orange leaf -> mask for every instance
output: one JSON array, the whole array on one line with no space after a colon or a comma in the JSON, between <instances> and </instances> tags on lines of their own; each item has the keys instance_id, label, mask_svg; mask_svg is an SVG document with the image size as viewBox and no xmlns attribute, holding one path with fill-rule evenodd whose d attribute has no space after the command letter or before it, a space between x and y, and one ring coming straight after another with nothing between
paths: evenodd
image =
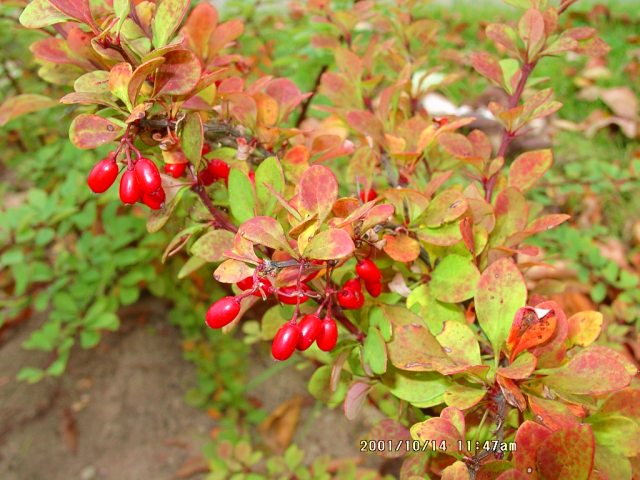
<instances>
[{"instance_id":1,"label":"orange leaf","mask_svg":"<svg viewBox=\"0 0 640 480\"><path fill-rule=\"evenodd\" d=\"M511 349L510 362L522 351L541 344L548 340L555 331L557 320L554 311L546 309L539 309L531 307L522 307L516 314L507 341L507 345Z\"/></svg>"}]
</instances>

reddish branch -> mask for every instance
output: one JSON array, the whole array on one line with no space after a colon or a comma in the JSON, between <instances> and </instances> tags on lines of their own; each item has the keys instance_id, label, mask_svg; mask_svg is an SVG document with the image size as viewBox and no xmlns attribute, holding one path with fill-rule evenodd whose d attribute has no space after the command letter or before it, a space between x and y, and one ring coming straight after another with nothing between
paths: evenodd
<instances>
[{"instance_id":1,"label":"reddish branch","mask_svg":"<svg viewBox=\"0 0 640 480\"><path fill-rule=\"evenodd\" d=\"M190 166L190 172L192 177L196 183L192 188L194 192L198 195L202 202L214 219L218 227L225 229L234 233L237 232L237 228L222 211L215 207L208 195L205 188L198 182L198 178L194 168L191 164Z\"/></svg>"},{"instance_id":2,"label":"reddish branch","mask_svg":"<svg viewBox=\"0 0 640 480\"><path fill-rule=\"evenodd\" d=\"M526 63L522 66L520 79L513 94L509 98L507 109L513 109L519 104L527 81L537 62L533 61L533 62ZM513 132L505 128L503 134L500 146L496 157L504 157L509 146L517 132ZM485 200L490 203L499 172L497 172L485 181Z\"/></svg>"},{"instance_id":3,"label":"reddish branch","mask_svg":"<svg viewBox=\"0 0 640 480\"><path fill-rule=\"evenodd\" d=\"M318 92L322 76L327 71L328 67L327 65L323 65L316 77L310 96L306 98L302 105L300 114L296 122L296 127L299 127L304 120L306 119L310 105L313 99Z\"/></svg>"}]
</instances>

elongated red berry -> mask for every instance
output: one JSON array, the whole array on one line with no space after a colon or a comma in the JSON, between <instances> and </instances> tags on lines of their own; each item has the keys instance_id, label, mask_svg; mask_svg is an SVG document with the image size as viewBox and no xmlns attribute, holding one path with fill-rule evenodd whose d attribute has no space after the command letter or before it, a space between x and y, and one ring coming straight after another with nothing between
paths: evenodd
<instances>
[{"instance_id":1,"label":"elongated red berry","mask_svg":"<svg viewBox=\"0 0 640 480\"><path fill-rule=\"evenodd\" d=\"M365 282L365 287L368 293L373 297L377 297L381 294L382 288L382 284L379 280L378 282Z\"/></svg>"},{"instance_id":2,"label":"elongated red berry","mask_svg":"<svg viewBox=\"0 0 640 480\"><path fill-rule=\"evenodd\" d=\"M142 192L142 202L150 208L154 210L158 210L162 208L166 197L164 189L161 187L153 193Z\"/></svg>"},{"instance_id":3,"label":"elongated red berry","mask_svg":"<svg viewBox=\"0 0 640 480\"><path fill-rule=\"evenodd\" d=\"M177 178L181 177L184 173L186 169L187 163L175 163L173 164L165 164L164 169L167 174L173 176L171 177Z\"/></svg>"},{"instance_id":4,"label":"elongated red berry","mask_svg":"<svg viewBox=\"0 0 640 480\"><path fill-rule=\"evenodd\" d=\"M300 298L299 303L301 304L306 302L309 297L303 293L311 289L305 284L301 284L301 290L299 293L295 285L286 287L282 287L278 289L278 298L280 302L289 305L296 305L298 296Z\"/></svg>"},{"instance_id":5,"label":"elongated red berry","mask_svg":"<svg viewBox=\"0 0 640 480\"><path fill-rule=\"evenodd\" d=\"M338 335L338 331L336 323L333 319L328 316L323 319L321 324L321 328L318 336L316 342L319 348L324 351L331 351L335 346L337 342Z\"/></svg>"},{"instance_id":6,"label":"elongated red berry","mask_svg":"<svg viewBox=\"0 0 640 480\"><path fill-rule=\"evenodd\" d=\"M228 296L220 299L213 303L209 308L206 314L206 324L211 328L221 328L230 323L236 318L240 310L240 303L236 297Z\"/></svg>"},{"instance_id":7,"label":"elongated red berry","mask_svg":"<svg viewBox=\"0 0 640 480\"><path fill-rule=\"evenodd\" d=\"M342 308L347 309L356 309L361 308L364 303L364 297L361 291L359 290L343 288L337 294L338 302Z\"/></svg>"},{"instance_id":8,"label":"elongated red berry","mask_svg":"<svg viewBox=\"0 0 640 480\"><path fill-rule=\"evenodd\" d=\"M348 289L361 291L362 289L361 282L360 278L356 277L347 281L343 286L344 289Z\"/></svg>"},{"instance_id":9,"label":"elongated red berry","mask_svg":"<svg viewBox=\"0 0 640 480\"><path fill-rule=\"evenodd\" d=\"M198 178L200 182L201 183L206 186L213 184L216 180L214 176L208 169L204 169L198 173Z\"/></svg>"},{"instance_id":10,"label":"elongated red berry","mask_svg":"<svg viewBox=\"0 0 640 480\"><path fill-rule=\"evenodd\" d=\"M377 196L377 192L372 188L368 189L370 190L364 191L366 190L361 190L359 194L360 200L364 203L374 200Z\"/></svg>"},{"instance_id":11,"label":"elongated red berry","mask_svg":"<svg viewBox=\"0 0 640 480\"><path fill-rule=\"evenodd\" d=\"M133 170L127 170L121 175L119 194L121 201L125 204L135 204L141 197L142 192L137 182L135 174Z\"/></svg>"},{"instance_id":12,"label":"elongated red berry","mask_svg":"<svg viewBox=\"0 0 640 480\"><path fill-rule=\"evenodd\" d=\"M212 159L207 166L207 170L217 179L223 179L227 183L230 171L230 167L227 163L220 159Z\"/></svg>"},{"instance_id":13,"label":"elongated red berry","mask_svg":"<svg viewBox=\"0 0 640 480\"><path fill-rule=\"evenodd\" d=\"M267 297L273 293L273 289L271 281L268 279L263 277L259 277L259 283L260 287L252 294L257 297L261 297L260 289L262 289ZM254 285L253 276L249 276L237 283L237 285L241 290L245 291L253 288Z\"/></svg>"},{"instance_id":14,"label":"elongated red berry","mask_svg":"<svg viewBox=\"0 0 640 480\"><path fill-rule=\"evenodd\" d=\"M201 155L203 156L207 154L211 151L211 147L210 144L205 142L206 143L203 143L201 150Z\"/></svg>"},{"instance_id":15,"label":"elongated red berry","mask_svg":"<svg viewBox=\"0 0 640 480\"><path fill-rule=\"evenodd\" d=\"M286 360L292 355L295 350L300 334L298 324L286 323L277 332L272 342L272 355L277 360Z\"/></svg>"},{"instance_id":16,"label":"elongated red berry","mask_svg":"<svg viewBox=\"0 0 640 480\"><path fill-rule=\"evenodd\" d=\"M102 193L108 190L115 181L117 177L119 170L114 156L110 156L96 163L88 175L87 184L94 193Z\"/></svg>"},{"instance_id":17,"label":"elongated red berry","mask_svg":"<svg viewBox=\"0 0 640 480\"><path fill-rule=\"evenodd\" d=\"M366 282L378 282L382 280L382 275L380 271L373 261L369 259L364 259L356 264L356 271L358 275Z\"/></svg>"},{"instance_id":18,"label":"elongated red berry","mask_svg":"<svg viewBox=\"0 0 640 480\"><path fill-rule=\"evenodd\" d=\"M318 315L308 314L301 319L299 323L300 335L297 344L297 350L303 351L309 348L317 338L321 330L322 323Z\"/></svg>"},{"instance_id":19,"label":"elongated red berry","mask_svg":"<svg viewBox=\"0 0 640 480\"><path fill-rule=\"evenodd\" d=\"M141 158L136 161L134 169L137 181L142 191L148 193L154 193L161 185L161 178L157 167L152 161L146 158Z\"/></svg>"}]
</instances>

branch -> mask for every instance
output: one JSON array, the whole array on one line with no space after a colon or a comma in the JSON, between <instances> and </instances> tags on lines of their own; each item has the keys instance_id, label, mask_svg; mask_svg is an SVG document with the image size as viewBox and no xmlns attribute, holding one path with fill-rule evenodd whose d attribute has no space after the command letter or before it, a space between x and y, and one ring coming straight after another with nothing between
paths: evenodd
<instances>
[{"instance_id":1,"label":"branch","mask_svg":"<svg viewBox=\"0 0 640 480\"><path fill-rule=\"evenodd\" d=\"M197 183L191 188L199 197L204 205L213 217L218 226L224 229L235 233L237 232L237 228L222 211L215 207L215 206L209 197L204 187L201 184ZM194 180L198 183L198 178L193 165L189 165L189 170Z\"/></svg>"},{"instance_id":2,"label":"branch","mask_svg":"<svg viewBox=\"0 0 640 480\"><path fill-rule=\"evenodd\" d=\"M319 86L320 86L321 78L328 68L328 65L323 65L316 77L310 96L306 98L302 105L301 112L296 122L296 127L299 127L304 120L305 120L307 116L308 110L313 99L318 92Z\"/></svg>"}]
</instances>

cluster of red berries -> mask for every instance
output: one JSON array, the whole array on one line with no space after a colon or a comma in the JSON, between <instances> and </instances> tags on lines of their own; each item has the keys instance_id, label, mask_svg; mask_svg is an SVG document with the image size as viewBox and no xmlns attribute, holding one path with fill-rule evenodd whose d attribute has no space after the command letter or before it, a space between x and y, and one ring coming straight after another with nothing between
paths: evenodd
<instances>
[{"instance_id":1,"label":"cluster of red berries","mask_svg":"<svg viewBox=\"0 0 640 480\"><path fill-rule=\"evenodd\" d=\"M362 307L364 303L364 297L362 291L362 284L363 282L367 291L372 297L378 297L382 290L382 275L379 269L373 261L369 259L365 259L357 263L356 268L357 277L349 280L344 284L342 288L337 294L337 300L341 307L345 309L358 309Z\"/></svg>"},{"instance_id":2,"label":"cluster of red berries","mask_svg":"<svg viewBox=\"0 0 640 480\"><path fill-rule=\"evenodd\" d=\"M282 325L276 334L273 340L271 349L273 357L278 360L285 360L289 358L295 350L303 351L307 349L315 342L320 349L324 351L330 351L336 346L338 335L337 324L330 316L326 316L322 321L317 314L308 314L303 316L299 322L293 320Z\"/></svg>"},{"instance_id":3,"label":"cluster of red berries","mask_svg":"<svg viewBox=\"0 0 640 480\"><path fill-rule=\"evenodd\" d=\"M152 209L156 210L161 208L165 200L165 192L161 185L161 178L157 167L153 161L144 157L140 157L129 162L120 179L119 194L121 201L125 204L143 203ZM88 175L87 184L94 193L102 193L108 190L114 183L119 173L119 169L116 158L116 152L111 152L108 156L97 163Z\"/></svg>"}]
</instances>

